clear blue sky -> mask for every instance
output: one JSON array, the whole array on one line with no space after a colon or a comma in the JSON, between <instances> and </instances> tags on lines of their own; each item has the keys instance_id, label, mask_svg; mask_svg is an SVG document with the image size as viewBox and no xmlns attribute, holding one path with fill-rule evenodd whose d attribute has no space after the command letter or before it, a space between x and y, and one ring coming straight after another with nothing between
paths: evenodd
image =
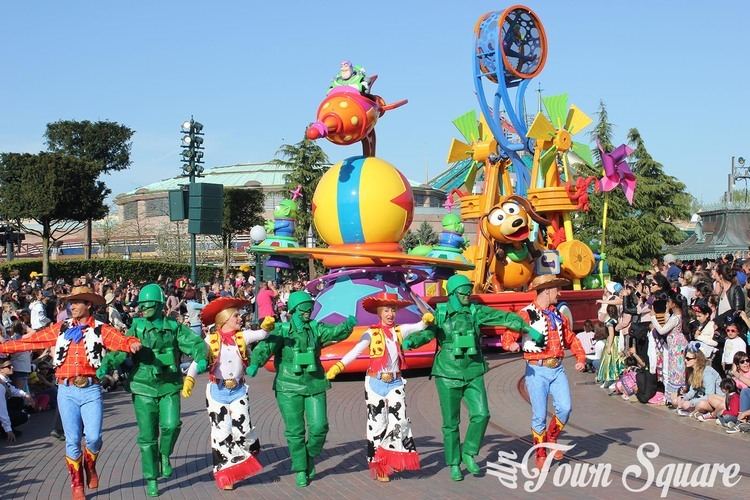
<instances>
[{"instance_id":1,"label":"clear blue sky","mask_svg":"<svg viewBox=\"0 0 750 500\"><path fill-rule=\"evenodd\" d=\"M115 194L179 173L179 124L192 114L205 125L207 166L269 161L282 143L300 140L342 59L350 59L380 77L374 89L388 101L409 98L409 105L385 115L378 124L378 155L399 167L411 179L422 180L446 168L445 158L450 139L458 135L450 120L476 106L472 81L473 24L482 13L510 6L496 1L425 1L335 2L287 1L265 2L199 2L189 0L148 2L11 2L4 4L0 46L3 68L0 80L0 152L35 152L42 149L45 123L61 119L114 120L135 129L131 169L105 178ZM746 2L654 1L528 1L546 27L550 51L545 69L537 79L547 95L568 91L571 101L593 116L600 99L605 100L618 141L623 141L629 128L638 127L652 155L704 202L718 200L724 190L732 155L750 157L748 75L748 7ZM338 147L322 143L332 162L359 153L359 145Z\"/></svg>"}]
</instances>

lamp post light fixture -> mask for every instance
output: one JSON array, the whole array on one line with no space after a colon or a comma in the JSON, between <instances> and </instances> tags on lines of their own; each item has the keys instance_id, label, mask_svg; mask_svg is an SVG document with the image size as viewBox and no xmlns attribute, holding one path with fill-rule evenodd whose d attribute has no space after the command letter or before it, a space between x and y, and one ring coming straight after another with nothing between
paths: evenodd
<instances>
[{"instance_id":1,"label":"lamp post light fixture","mask_svg":"<svg viewBox=\"0 0 750 500\"><path fill-rule=\"evenodd\" d=\"M254 295L253 319L255 324L257 324L259 319L258 300L257 300L260 287L260 283L262 278L262 273L261 252L255 251L251 250L255 257L255 272ZM251 240L252 240L255 246L261 243L266 239L267 235L265 228L259 224L251 228L250 233Z\"/></svg>"},{"instance_id":2,"label":"lamp post light fixture","mask_svg":"<svg viewBox=\"0 0 750 500\"><path fill-rule=\"evenodd\" d=\"M183 176L189 178L189 184L195 183L196 177L201 177L204 170L203 165L203 126L200 122L195 121L192 116L189 120L184 121L181 125L181 132L183 135L181 139L181 148L182 166ZM193 283L197 283L196 248L196 234L190 232L191 262L191 279Z\"/></svg>"}]
</instances>

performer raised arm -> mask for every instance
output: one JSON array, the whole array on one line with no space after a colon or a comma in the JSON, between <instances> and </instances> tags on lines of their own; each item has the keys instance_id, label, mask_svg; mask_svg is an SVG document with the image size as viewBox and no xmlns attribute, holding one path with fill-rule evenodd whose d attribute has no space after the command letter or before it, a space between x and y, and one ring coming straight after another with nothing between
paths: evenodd
<instances>
[{"instance_id":1,"label":"performer raised arm","mask_svg":"<svg viewBox=\"0 0 750 500\"><path fill-rule=\"evenodd\" d=\"M544 340L542 335L527 324L518 315L469 302L473 286L467 276L455 275L447 280L448 302L438 304L436 310L436 323L423 332L414 334L403 342L403 346L407 349L419 346L436 337L439 349L436 355L432 370L440 402L443 424L445 463L450 467L452 480L459 481L463 479L460 462L464 464L471 474L478 475L480 470L474 459L479 452L489 419L489 412L484 377L487 367L480 345L480 327L484 325L503 326L526 333L542 345ZM461 447L459 430L461 400L465 400L470 420L463 445Z\"/></svg>"},{"instance_id":2,"label":"performer raised arm","mask_svg":"<svg viewBox=\"0 0 750 500\"><path fill-rule=\"evenodd\" d=\"M576 370L581 371L585 370L586 357L585 352L579 340L571 329L565 316L560 314L555 307L560 287L570 284L568 280L552 275L544 275L533 278L528 290L537 291L537 298L518 313L535 329L544 332L546 344L543 349L536 348L527 338L524 345L526 363L525 381L531 404L532 415L531 419L532 437L535 445L541 445L536 448L536 465L541 470L547 458L547 449L542 443L556 443L559 435L567 421L571 412L571 400L568 380L562 362L566 348L570 349L576 357ZM509 331L504 334L502 341L503 348L515 352L521 350L518 341L522 338L518 333ZM547 428L546 422L548 393L552 396L555 413ZM553 457L558 460L563 458L563 452L557 451Z\"/></svg>"},{"instance_id":3,"label":"performer raised arm","mask_svg":"<svg viewBox=\"0 0 750 500\"><path fill-rule=\"evenodd\" d=\"M320 359L321 347L327 343L339 341L348 337L357 323L353 316L338 325L328 325L310 320L314 302L308 292L298 291L289 295L288 306L292 320L275 328L274 332L256 346L246 373L253 378L260 367L273 355L276 372L273 387L285 427L285 435L288 444L292 467L298 487L305 487L315 475L314 458L320 454L328 431L326 392L331 383L326 379Z\"/></svg>"},{"instance_id":4,"label":"performer raised arm","mask_svg":"<svg viewBox=\"0 0 750 500\"><path fill-rule=\"evenodd\" d=\"M66 465L70 475L73 500L84 500L84 469L89 489L97 489L99 480L95 466L102 444L101 432L102 426L102 393L96 372L108 350L136 353L141 349L141 343L137 338L125 336L115 328L95 320L91 314L91 308L95 305L105 305L104 297L94 293L89 286L77 286L66 298L70 304L71 318L27 335L24 339L10 341L0 344L0 353L6 354L54 347L53 359L58 387L57 400L66 440ZM82 450L81 441L85 434L86 444Z\"/></svg>"},{"instance_id":5,"label":"performer raised arm","mask_svg":"<svg viewBox=\"0 0 750 500\"><path fill-rule=\"evenodd\" d=\"M375 480L387 482L394 472L419 469L419 458L412 435L411 422L406 415L405 381L400 373L407 367L401 346L403 341L413 333L423 330L435 320L431 313L424 313L422 321L412 324L395 325L396 309L412 305L408 301L400 300L397 294L383 292L365 299L362 304L364 309L378 316L381 321L364 332L360 340L342 359L329 369L326 375L329 380L333 379L364 350L369 347L370 364L365 379L365 394L367 409L367 458L371 475Z\"/></svg>"},{"instance_id":6,"label":"performer raised arm","mask_svg":"<svg viewBox=\"0 0 750 500\"><path fill-rule=\"evenodd\" d=\"M269 316L264 319L259 330L241 330L242 320L238 309L251 303L246 300L224 297L211 301L201 312L201 320L206 326L213 325L205 339L209 349L209 383L206 388L207 410L211 426L211 443L213 462L213 475L218 488L231 491L236 483L260 472L262 466L255 456L260 452L260 442L251 421L250 412L249 387L245 383L245 372L250 356L250 344L265 339L274 326L275 319ZM183 397L189 397L195 384L196 364L192 363L183 386Z\"/></svg>"}]
</instances>

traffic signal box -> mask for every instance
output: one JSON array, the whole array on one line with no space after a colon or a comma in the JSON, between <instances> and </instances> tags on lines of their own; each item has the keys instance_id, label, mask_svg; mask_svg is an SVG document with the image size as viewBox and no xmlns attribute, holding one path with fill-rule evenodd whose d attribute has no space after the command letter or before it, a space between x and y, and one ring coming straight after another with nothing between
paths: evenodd
<instances>
[{"instance_id":1,"label":"traffic signal box","mask_svg":"<svg viewBox=\"0 0 750 500\"><path fill-rule=\"evenodd\" d=\"M192 183L179 190L169 192L169 198L170 220L175 221L188 219L188 232L195 234L213 234L218 235L222 233L223 213L223 184Z\"/></svg>"}]
</instances>

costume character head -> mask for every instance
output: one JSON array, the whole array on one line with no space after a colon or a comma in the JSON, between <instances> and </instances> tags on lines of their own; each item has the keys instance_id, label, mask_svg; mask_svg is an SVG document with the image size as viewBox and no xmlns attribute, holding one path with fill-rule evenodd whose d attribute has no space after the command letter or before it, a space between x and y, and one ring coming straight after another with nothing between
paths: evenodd
<instances>
[{"instance_id":1,"label":"costume character head","mask_svg":"<svg viewBox=\"0 0 750 500\"><path fill-rule=\"evenodd\" d=\"M298 208L296 202L290 199L283 199L275 209L273 214L275 218L296 218Z\"/></svg>"},{"instance_id":2,"label":"costume character head","mask_svg":"<svg viewBox=\"0 0 750 500\"><path fill-rule=\"evenodd\" d=\"M527 240L530 234L532 220L543 226L549 225L550 221L544 218L534 210L528 200L517 195L509 195L501 198L499 202L486 214L480 220L480 228L485 238L501 243L510 244L519 244Z\"/></svg>"},{"instance_id":3,"label":"costume character head","mask_svg":"<svg viewBox=\"0 0 750 500\"><path fill-rule=\"evenodd\" d=\"M570 285L570 281L566 279L557 277L556 275L540 275L533 279L529 286L529 290L537 292L536 304L542 308L545 308L551 305L557 304L560 288L566 286Z\"/></svg>"},{"instance_id":4,"label":"costume character head","mask_svg":"<svg viewBox=\"0 0 750 500\"><path fill-rule=\"evenodd\" d=\"M455 214L449 214L443 217L441 224L444 230L460 234L464 234L464 226L461 221L460 217Z\"/></svg>"},{"instance_id":5,"label":"costume character head","mask_svg":"<svg viewBox=\"0 0 750 500\"><path fill-rule=\"evenodd\" d=\"M310 294L304 291L295 291L290 294L288 302L288 309L292 316L298 318L304 322L309 322L311 318L311 313L314 305L314 301Z\"/></svg>"},{"instance_id":6,"label":"costume character head","mask_svg":"<svg viewBox=\"0 0 750 500\"><path fill-rule=\"evenodd\" d=\"M449 297L448 302L454 308L459 309L464 308L469 306L471 293L473 288L473 284L466 276L457 274L450 277L447 282L446 289Z\"/></svg>"},{"instance_id":7,"label":"costume character head","mask_svg":"<svg viewBox=\"0 0 750 500\"><path fill-rule=\"evenodd\" d=\"M362 301L362 307L369 312L377 315L382 325L388 327L394 327L396 320L396 315L397 309L410 306L411 302L401 299L394 293L381 292L366 298Z\"/></svg>"},{"instance_id":8,"label":"costume character head","mask_svg":"<svg viewBox=\"0 0 750 500\"><path fill-rule=\"evenodd\" d=\"M91 287L87 286L76 286L71 290L71 294L64 298L71 304L71 315L73 319L79 320L87 318L91 313L92 306L105 305L105 298L95 293Z\"/></svg>"},{"instance_id":9,"label":"costume character head","mask_svg":"<svg viewBox=\"0 0 750 500\"><path fill-rule=\"evenodd\" d=\"M140 291L138 297L138 304L141 311L146 319L149 320L157 319L162 316L165 303L166 302L162 288L157 284L152 284L145 285Z\"/></svg>"}]
</instances>

